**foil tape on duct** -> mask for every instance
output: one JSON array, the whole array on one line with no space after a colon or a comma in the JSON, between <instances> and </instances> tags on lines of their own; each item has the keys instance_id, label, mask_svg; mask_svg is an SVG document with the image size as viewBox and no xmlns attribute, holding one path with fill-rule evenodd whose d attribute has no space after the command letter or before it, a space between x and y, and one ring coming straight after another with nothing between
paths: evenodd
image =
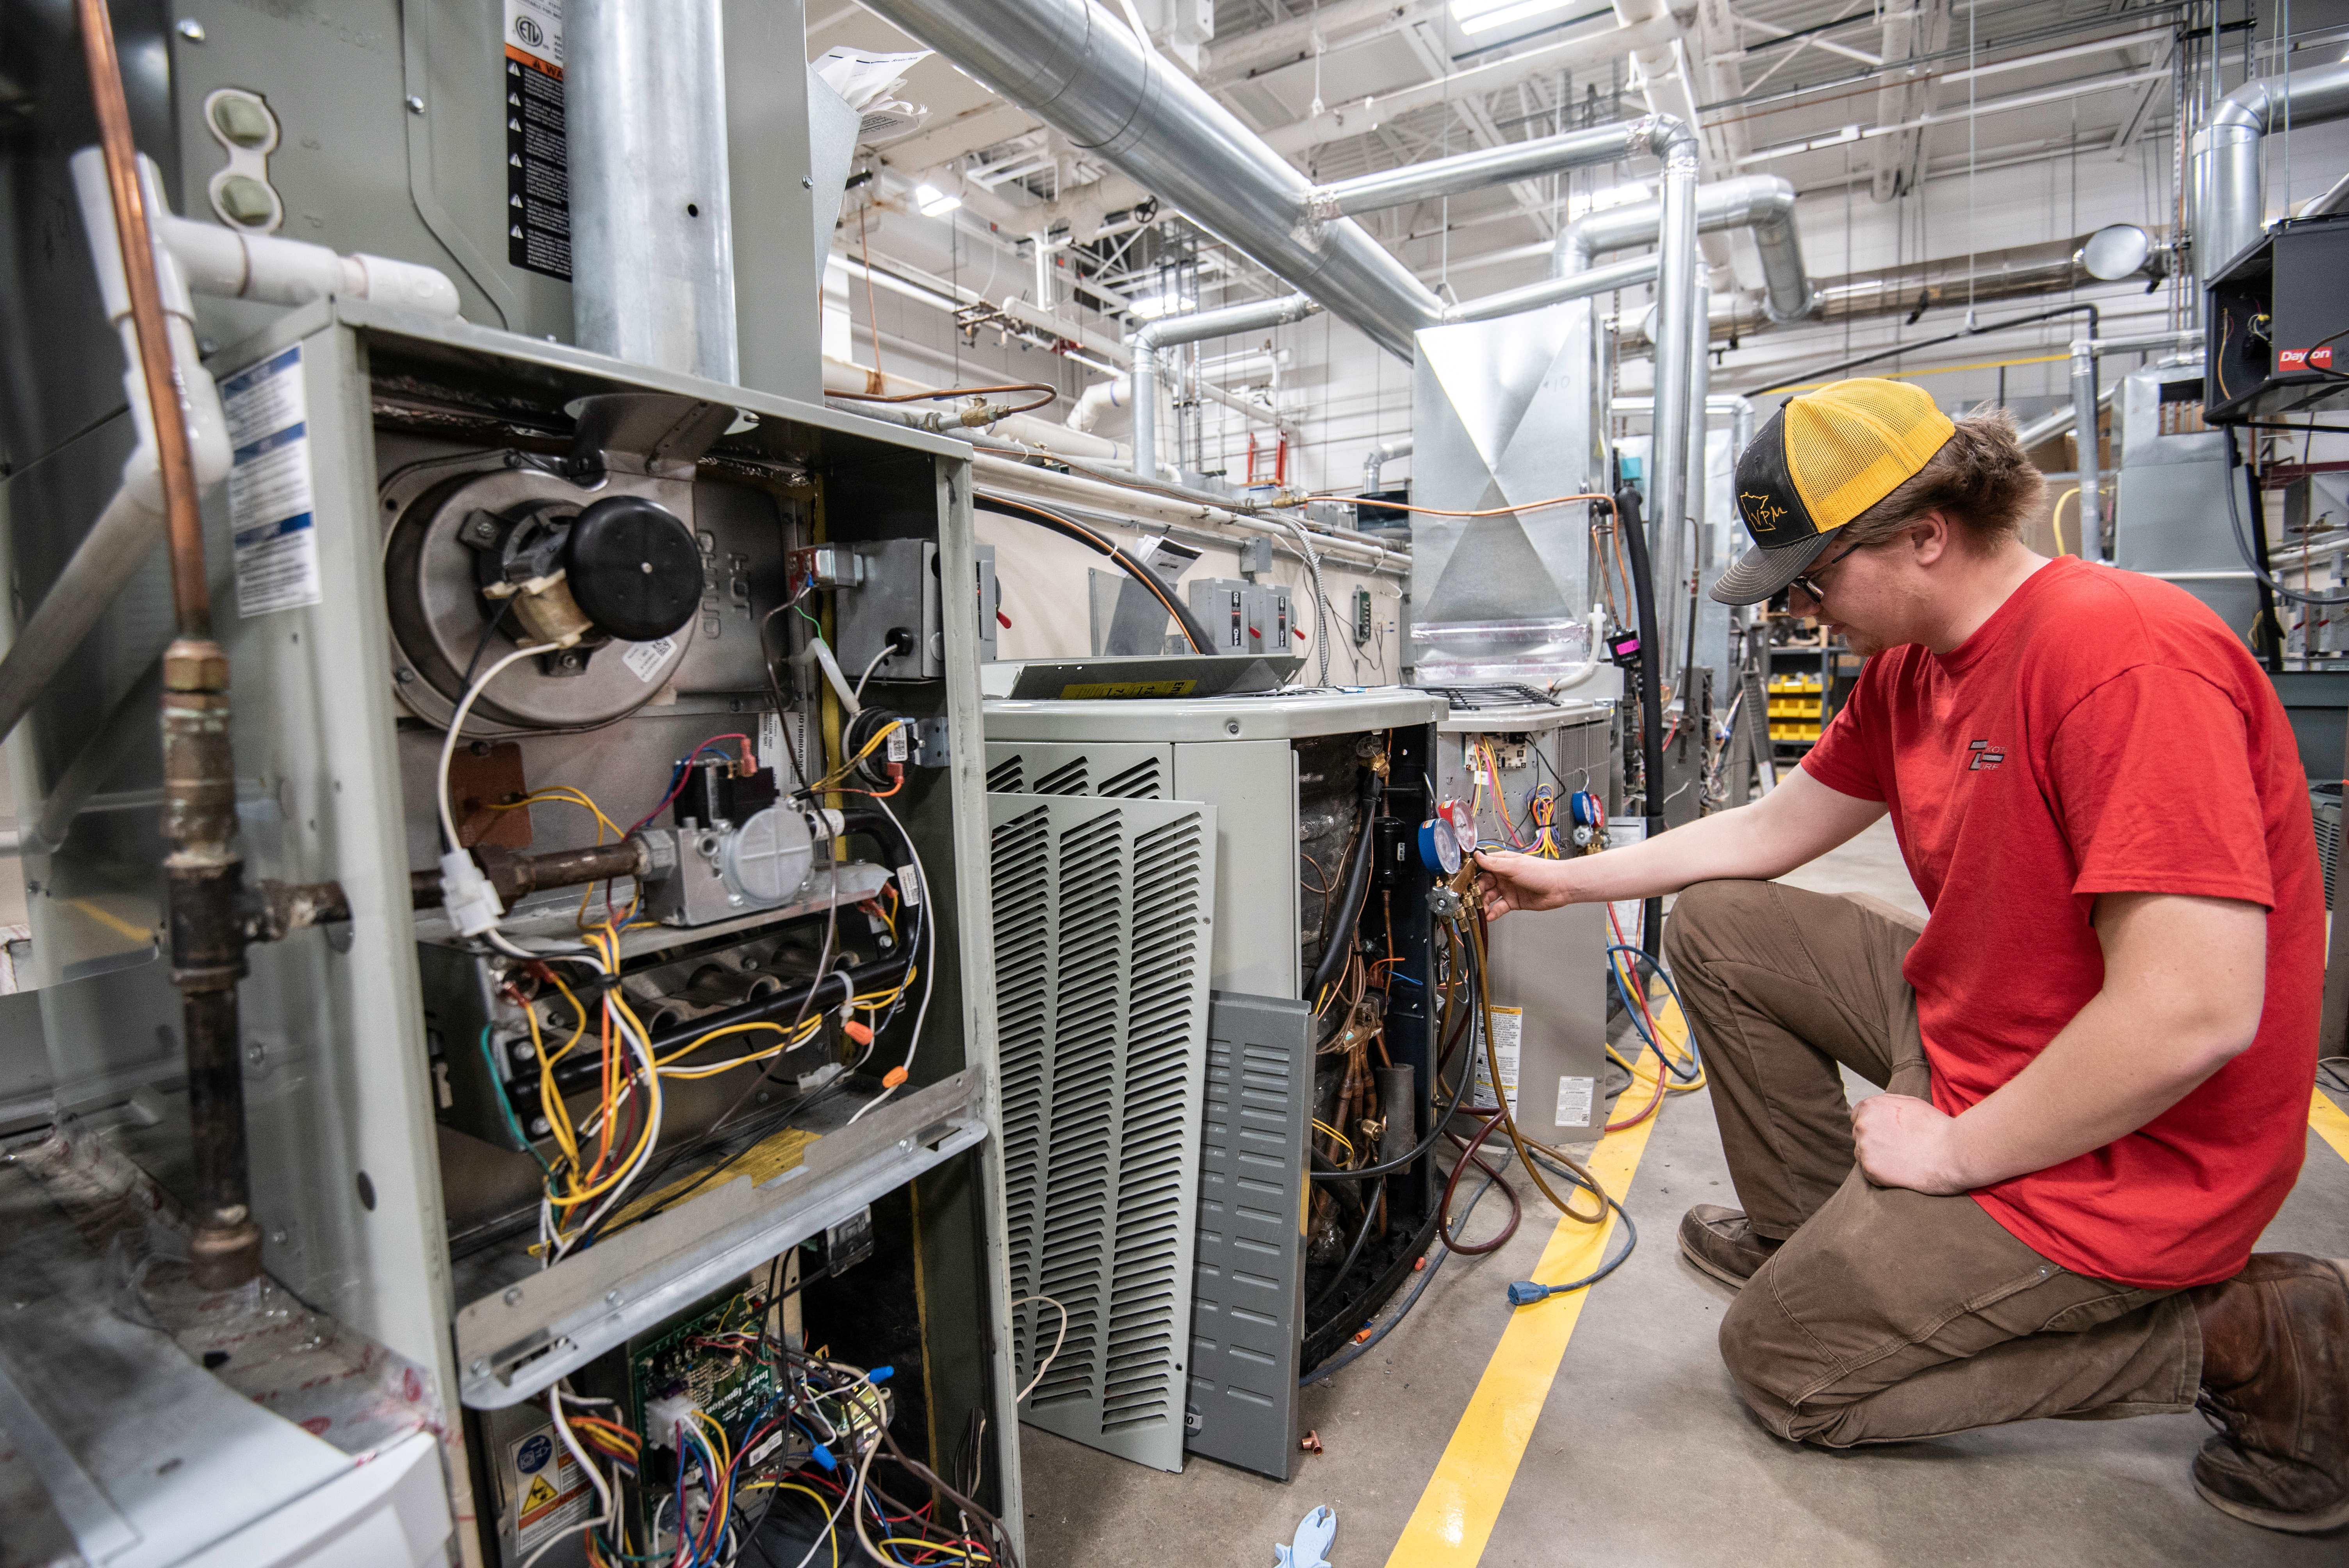
<instances>
[{"instance_id":1,"label":"foil tape on duct","mask_svg":"<svg viewBox=\"0 0 2349 1568\"><path fill-rule=\"evenodd\" d=\"M1413 504L1443 511L1480 511L1605 489L1606 462L1592 426L1590 391L1599 369L1590 302L1578 301L1511 317L1428 329L1417 334L1413 388ZM1410 663L1420 684L1543 679L1578 668L1590 653L1584 616L1589 607L1590 502L1484 518L1448 518L1413 511Z\"/></svg>"}]
</instances>

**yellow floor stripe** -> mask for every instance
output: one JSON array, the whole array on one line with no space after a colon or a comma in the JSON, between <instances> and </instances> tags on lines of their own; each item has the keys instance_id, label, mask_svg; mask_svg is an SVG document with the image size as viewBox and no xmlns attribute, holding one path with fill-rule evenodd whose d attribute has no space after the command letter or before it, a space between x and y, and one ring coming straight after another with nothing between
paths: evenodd
<instances>
[{"instance_id":1,"label":"yellow floor stripe","mask_svg":"<svg viewBox=\"0 0 2349 1568\"><path fill-rule=\"evenodd\" d=\"M2349 1115L2321 1091L2313 1091L2310 1121L2312 1128L2345 1161L2349 1161Z\"/></svg>"},{"instance_id":2,"label":"yellow floor stripe","mask_svg":"<svg viewBox=\"0 0 2349 1568\"><path fill-rule=\"evenodd\" d=\"M1514 1311L1479 1384L1387 1563L1387 1568L1468 1567L1480 1560L1524 1455L1589 1292L1586 1290ZM1531 1278L1554 1282L1579 1277L1599 1267L1607 1253L1617 1222L1612 1211L1599 1228L1560 1219ZM1651 1117L1635 1126L1604 1136L1588 1163L1591 1173L1619 1200L1624 1198L1659 1117ZM1658 1030L1676 1047L1685 1039L1685 1026L1670 1004L1658 1013ZM1643 1075L1616 1101L1619 1110L1644 1106L1652 1079ZM1652 1052L1639 1058L1642 1068L1656 1064Z\"/></svg>"}]
</instances>

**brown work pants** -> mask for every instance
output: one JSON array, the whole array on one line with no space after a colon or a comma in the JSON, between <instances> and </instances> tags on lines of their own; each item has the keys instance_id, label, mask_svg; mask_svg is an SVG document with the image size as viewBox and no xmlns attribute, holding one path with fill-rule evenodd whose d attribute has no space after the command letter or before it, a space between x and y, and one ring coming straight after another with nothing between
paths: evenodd
<instances>
[{"instance_id":1,"label":"brown work pants","mask_svg":"<svg viewBox=\"0 0 2349 1568\"><path fill-rule=\"evenodd\" d=\"M2015 1239L1968 1196L1935 1196L1873 1184L1857 1167L1839 1065L1893 1092L1930 1099L1914 994L1900 969L1918 928L1845 899L1760 882L1712 882L1682 892L1665 929L1665 948L1705 1064L1732 1181L1755 1233L1784 1242L1724 1315L1719 1343L1741 1395L1780 1436L1834 1448L1916 1439L2040 1417L2109 1418L2190 1408L2199 1384L2202 1343L2187 1297L2073 1274Z\"/></svg>"}]
</instances>

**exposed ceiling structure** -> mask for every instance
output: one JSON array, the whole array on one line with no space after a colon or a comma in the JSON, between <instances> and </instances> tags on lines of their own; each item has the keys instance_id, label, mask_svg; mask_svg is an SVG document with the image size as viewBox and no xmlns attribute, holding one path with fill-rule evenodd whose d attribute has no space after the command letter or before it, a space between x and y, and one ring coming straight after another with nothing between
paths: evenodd
<instances>
[{"instance_id":1,"label":"exposed ceiling structure","mask_svg":"<svg viewBox=\"0 0 2349 1568\"><path fill-rule=\"evenodd\" d=\"M2178 28L2199 19L2194 58L2209 59L2208 6L2132 0L1622 0L1607 6L1578 0L1220 0L1206 42L1158 25L1169 0L1106 0L1105 15L1140 19L1164 61L1186 71L1284 157L1317 181L1336 181L1655 109L1682 116L1700 127L1705 181L1764 173L1784 176L1806 198L1897 204L1935 178L2067 160L2082 180L2161 175L2148 207L2172 201L2168 145L2178 103ZM936 55L911 68L900 95L928 110L917 130L868 150L877 176L868 200L922 186L962 201L966 233L1031 261L1033 234L1044 234L1056 284L1042 292L1113 340L1138 316L1277 293L1278 282L1205 236L1193 236L1173 262L1150 195ZM1653 170L1627 165L1546 177L1364 216L1371 232L1447 298L1472 295L1544 275L1557 230L1587 209L1650 196ZM809 15L810 54L833 46L917 47L875 15L844 3ZM1759 264L1743 234L1706 237L1717 292L1758 285ZM2246 23L2222 21L2218 44L2236 81L2255 34ZM2334 59L2349 28L2314 29L2295 27L2296 53Z\"/></svg>"}]
</instances>

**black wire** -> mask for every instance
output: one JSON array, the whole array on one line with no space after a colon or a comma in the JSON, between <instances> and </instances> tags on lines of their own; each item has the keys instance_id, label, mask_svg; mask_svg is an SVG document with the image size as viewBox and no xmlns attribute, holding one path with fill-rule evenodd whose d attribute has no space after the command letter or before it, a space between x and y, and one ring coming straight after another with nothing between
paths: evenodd
<instances>
[{"instance_id":1,"label":"black wire","mask_svg":"<svg viewBox=\"0 0 2349 1568\"><path fill-rule=\"evenodd\" d=\"M979 507L1061 533L1108 557L1148 590L1166 607L1197 654L1207 655L1215 653L1213 637L1165 581L1145 563L1081 523L1044 508L991 493L981 493L975 498Z\"/></svg>"},{"instance_id":2,"label":"black wire","mask_svg":"<svg viewBox=\"0 0 2349 1568\"><path fill-rule=\"evenodd\" d=\"M1405 1155L1372 1165L1325 1171L1309 1171L1309 1179L1319 1181L1350 1181L1386 1175L1407 1169L1417 1162L1442 1138L1451 1119L1458 1112L1474 1072L1465 1063L1448 1106L1434 1119L1428 1136ZM1464 971L1472 976L1467 982L1473 993L1475 961L1473 952L1468 950ZM1479 1028L1480 1008L1468 1007L1469 1029ZM1309 1157L1321 1158L1308 1144Z\"/></svg>"},{"instance_id":3,"label":"black wire","mask_svg":"<svg viewBox=\"0 0 2349 1568\"><path fill-rule=\"evenodd\" d=\"M1440 1241L1433 1255L1398 1309L1377 1326L1368 1337L1299 1377L1299 1387L1330 1376L1370 1352L1406 1316L1429 1287L1438 1269L1454 1253ZM1482 1198L1500 1181L1496 1175L1488 1175L1459 1215L1457 1223L1464 1228Z\"/></svg>"},{"instance_id":4,"label":"black wire","mask_svg":"<svg viewBox=\"0 0 2349 1568\"><path fill-rule=\"evenodd\" d=\"M1382 1182L1366 1208L1362 1223L1336 1274L1321 1293L1307 1305L1304 1316L1309 1327L1320 1309L1337 1295L1360 1257L1384 1211L1386 1189Z\"/></svg>"},{"instance_id":5,"label":"black wire","mask_svg":"<svg viewBox=\"0 0 2349 1568\"><path fill-rule=\"evenodd\" d=\"M2260 565L2245 530L2235 491L2236 472L2244 468L2233 428L2228 426L2224 432L2227 458L2225 490L2227 513L2232 539L2241 560L2260 583L2279 597L2297 603L2321 606L2349 605L2349 592L2331 594L2313 594L2286 588Z\"/></svg>"}]
</instances>

